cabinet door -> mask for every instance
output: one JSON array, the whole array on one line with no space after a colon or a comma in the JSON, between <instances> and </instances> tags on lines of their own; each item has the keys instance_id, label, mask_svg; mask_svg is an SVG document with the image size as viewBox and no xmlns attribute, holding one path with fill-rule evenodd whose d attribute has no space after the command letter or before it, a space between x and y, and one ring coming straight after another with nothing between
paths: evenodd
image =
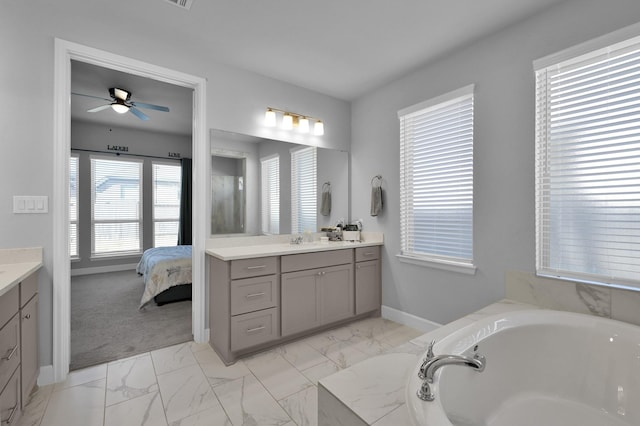
<instances>
[{"instance_id":1,"label":"cabinet door","mask_svg":"<svg viewBox=\"0 0 640 426\"><path fill-rule=\"evenodd\" d=\"M354 296L353 273L353 268L352 264L323 268L321 273L322 281L320 296L321 319L323 325L348 318L354 315Z\"/></svg>"},{"instance_id":2,"label":"cabinet door","mask_svg":"<svg viewBox=\"0 0 640 426\"><path fill-rule=\"evenodd\" d=\"M36 383L39 372L38 349L38 297L36 294L20 312L21 316L21 373L22 395L22 400L24 404L28 403L28 398Z\"/></svg>"},{"instance_id":3,"label":"cabinet door","mask_svg":"<svg viewBox=\"0 0 640 426\"><path fill-rule=\"evenodd\" d=\"M312 270L281 274L281 332L282 336L287 336L302 331L313 328L321 324L321 318L318 304L319 288L321 282L322 270Z\"/></svg>"},{"instance_id":4,"label":"cabinet door","mask_svg":"<svg viewBox=\"0 0 640 426\"><path fill-rule=\"evenodd\" d=\"M2 392L0 392L0 413L2 426L13 426L19 424L21 413L20 382L18 369L17 369Z\"/></svg>"},{"instance_id":5,"label":"cabinet door","mask_svg":"<svg viewBox=\"0 0 640 426\"><path fill-rule=\"evenodd\" d=\"M356 263L355 284L355 297L356 315L375 310L380 309L381 303L381 288L380 267L379 260L360 262Z\"/></svg>"}]
</instances>

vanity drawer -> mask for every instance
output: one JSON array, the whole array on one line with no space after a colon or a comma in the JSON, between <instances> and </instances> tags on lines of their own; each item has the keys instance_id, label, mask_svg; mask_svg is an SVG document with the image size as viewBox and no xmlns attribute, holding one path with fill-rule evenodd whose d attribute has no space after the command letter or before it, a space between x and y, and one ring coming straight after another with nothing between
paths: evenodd
<instances>
[{"instance_id":1,"label":"vanity drawer","mask_svg":"<svg viewBox=\"0 0 640 426\"><path fill-rule=\"evenodd\" d=\"M7 323L19 310L19 285L15 285L12 289L0 297L0 327Z\"/></svg>"},{"instance_id":2,"label":"vanity drawer","mask_svg":"<svg viewBox=\"0 0 640 426\"><path fill-rule=\"evenodd\" d=\"M277 275L269 275L269 276L250 278L231 281L231 315L236 315L278 306L279 295Z\"/></svg>"},{"instance_id":3,"label":"vanity drawer","mask_svg":"<svg viewBox=\"0 0 640 426\"><path fill-rule=\"evenodd\" d=\"M271 341L278 337L278 308L271 308L255 312L235 316L231 318L231 350L235 351L247 348Z\"/></svg>"},{"instance_id":4,"label":"vanity drawer","mask_svg":"<svg viewBox=\"0 0 640 426\"><path fill-rule=\"evenodd\" d=\"M15 315L0 331L0 390L2 390L18 367L20 362L20 349L19 342L20 337L19 333L20 319L20 315Z\"/></svg>"},{"instance_id":5,"label":"vanity drawer","mask_svg":"<svg viewBox=\"0 0 640 426\"><path fill-rule=\"evenodd\" d=\"M361 247L355 249L355 261L358 262L364 261L375 260L380 258L380 246L371 246L369 247Z\"/></svg>"},{"instance_id":6,"label":"vanity drawer","mask_svg":"<svg viewBox=\"0 0 640 426\"><path fill-rule=\"evenodd\" d=\"M233 260L231 262L231 279L247 278L252 277L274 274L278 272L278 258L274 256L272 257L267 257Z\"/></svg>"},{"instance_id":7,"label":"vanity drawer","mask_svg":"<svg viewBox=\"0 0 640 426\"><path fill-rule=\"evenodd\" d=\"M37 293L38 289L38 273L36 272L30 275L26 278L20 283L20 307L24 307L29 300Z\"/></svg>"},{"instance_id":8,"label":"vanity drawer","mask_svg":"<svg viewBox=\"0 0 640 426\"><path fill-rule=\"evenodd\" d=\"M337 265L352 263L353 261L353 249L340 249L342 250L322 251L318 252L289 255L282 256L281 261L281 268L283 273L288 272L320 268Z\"/></svg>"},{"instance_id":9,"label":"vanity drawer","mask_svg":"<svg viewBox=\"0 0 640 426\"><path fill-rule=\"evenodd\" d=\"M19 372L17 369L10 379L8 384L0 394L0 414L2 417L2 426L8 426L17 425L20 419L21 413L20 385L19 376Z\"/></svg>"}]
</instances>

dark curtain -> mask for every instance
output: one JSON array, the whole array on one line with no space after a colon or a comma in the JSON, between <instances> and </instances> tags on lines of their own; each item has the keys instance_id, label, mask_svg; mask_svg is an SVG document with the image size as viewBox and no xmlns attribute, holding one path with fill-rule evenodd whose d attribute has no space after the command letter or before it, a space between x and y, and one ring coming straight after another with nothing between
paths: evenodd
<instances>
[{"instance_id":1,"label":"dark curtain","mask_svg":"<svg viewBox=\"0 0 640 426\"><path fill-rule=\"evenodd\" d=\"M180 214L178 237L178 245L192 245L192 160L184 157L181 161L182 170Z\"/></svg>"}]
</instances>

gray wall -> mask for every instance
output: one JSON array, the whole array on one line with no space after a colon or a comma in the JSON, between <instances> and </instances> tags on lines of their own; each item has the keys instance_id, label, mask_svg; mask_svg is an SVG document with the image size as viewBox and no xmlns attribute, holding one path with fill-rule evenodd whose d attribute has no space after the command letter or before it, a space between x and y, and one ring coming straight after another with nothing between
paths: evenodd
<instances>
[{"instance_id":1,"label":"gray wall","mask_svg":"<svg viewBox=\"0 0 640 426\"><path fill-rule=\"evenodd\" d=\"M505 271L510 270L535 271L534 178L534 77L532 61L636 22L640 20L640 2L633 0L571 0L560 4L537 16L481 40L362 97L352 104L352 205L352 218L364 217L364 229L384 232L383 266L383 305L440 323L447 323L505 296ZM475 82L474 197L474 252L477 271L474 276L400 263L396 257L400 250L399 223L399 135L398 110ZM375 219L369 215L370 179L377 174L383 175L386 203L384 213Z\"/></svg>"},{"instance_id":2,"label":"gray wall","mask_svg":"<svg viewBox=\"0 0 640 426\"><path fill-rule=\"evenodd\" d=\"M104 19L103 2L79 2L75 0L62 0L54 2L29 2L9 0L0 2L0 51L4 60L0 70L0 89L4 101L0 106L0 133L3 147L10 147L11 154L0 157L0 248L12 248L41 246L44 250L44 267L40 275L40 361L42 365L52 365L52 270L52 228L63 224L54 224L52 214L30 215L12 214L12 196L17 195L39 195L52 196L54 137L53 83L54 73L54 39L59 38L197 76L207 78L207 121L204 126L272 138L274 130L264 128L262 124L266 107L276 105L295 111L302 111L325 121L325 136L297 141L294 132L283 133L278 139L348 150L350 135L350 107L348 103L322 94L219 63L209 53L209 46L202 40L186 40L178 34L156 25L153 8L148 8L135 25L118 25L118 21ZM108 7L117 7L123 16L137 16L139 8L135 2L121 2Z\"/></svg>"},{"instance_id":3,"label":"gray wall","mask_svg":"<svg viewBox=\"0 0 640 426\"><path fill-rule=\"evenodd\" d=\"M153 199L152 176L152 161L159 161L171 162L179 164L179 160L168 158L168 152L179 153L182 158L191 158L192 149L191 136L144 131L127 128L100 125L76 121L71 122L71 147L79 157L79 202L78 206L79 220L79 259L71 262L71 268L75 270L79 269L134 264L139 261L140 256L121 256L111 259L91 259L91 180L90 155L96 155L117 158L115 153L106 149L108 145L128 146L127 154L138 155L138 158L123 154L123 158L137 158L143 161L143 250L153 246L153 222L152 211ZM146 158L141 156L162 157L157 159ZM85 150L102 152L103 154L89 152Z\"/></svg>"}]
</instances>

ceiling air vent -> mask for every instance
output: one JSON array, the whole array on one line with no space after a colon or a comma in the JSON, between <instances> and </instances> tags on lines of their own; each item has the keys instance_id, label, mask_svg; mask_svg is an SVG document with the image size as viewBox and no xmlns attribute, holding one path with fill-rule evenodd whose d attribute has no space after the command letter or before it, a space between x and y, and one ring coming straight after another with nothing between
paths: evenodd
<instances>
[{"instance_id":1,"label":"ceiling air vent","mask_svg":"<svg viewBox=\"0 0 640 426\"><path fill-rule=\"evenodd\" d=\"M190 10L194 0L164 0L167 2L174 5L187 10Z\"/></svg>"}]
</instances>

